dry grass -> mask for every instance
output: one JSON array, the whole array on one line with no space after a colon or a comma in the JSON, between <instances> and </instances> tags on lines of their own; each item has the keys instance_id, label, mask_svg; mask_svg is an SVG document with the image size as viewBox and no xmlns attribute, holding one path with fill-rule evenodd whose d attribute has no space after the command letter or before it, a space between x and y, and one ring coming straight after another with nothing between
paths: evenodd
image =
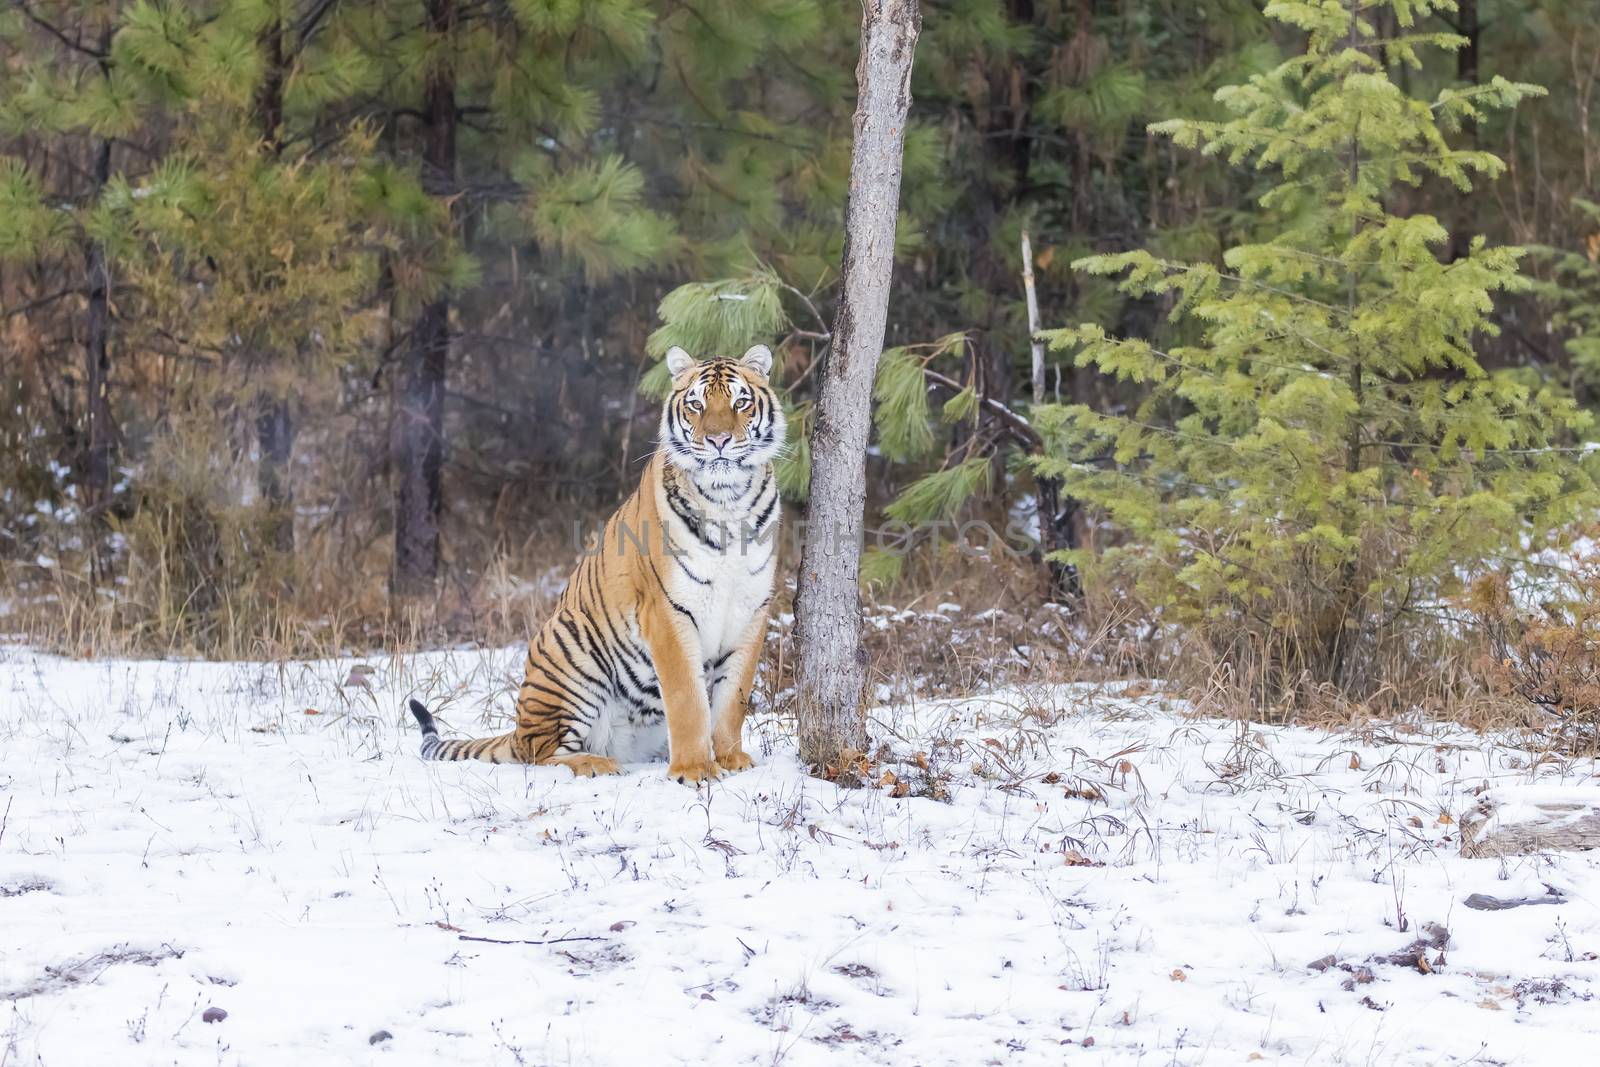
<instances>
[{"instance_id":1,"label":"dry grass","mask_svg":"<svg viewBox=\"0 0 1600 1067\"><path fill-rule=\"evenodd\" d=\"M872 704L971 693L1007 685L1162 678L1200 714L1257 723L1290 723L1340 730L1415 715L1507 732L1566 751L1596 745L1600 684L1587 620L1574 627L1515 623L1502 606L1465 602L1448 625L1366 633L1354 647L1371 682L1361 698L1306 677L1286 681L1271 669L1273 650L1260 642L1243 648L1236 632L1202 626L1177 630L1132 597L1100 597L1072 607L1048 602L1042 569L1024 558L966 554L950 548L914 553L893 586L867 590L864 600ZM448 527L446 576L436 601L396 606L386 593L387 537L321 524L302 524L292 565L260 550L259 516L247 508L202 507L196 496L176 492L146 505L120 533L125 550L108 583L89 582L89 561L73 551L68 529L43 560L0 559L0 596L8 638L72 656L175 656L275 662L379 650L401 653L450 645L508 646L527 639L545 618L578 554L573 532L605 517L600 507L535 520L503 508L482 529L459 521ZM769 710L788 707L794 666L791 583L780 589L756 702Z\"/></svg>"},{"instance_id":2,"label":"dry grass","mask_svg":"<svg viewBox=\"0 0 1600 1067\"><path fill-rule=\"evenodd\" d=\"M6 637L75 658L118 655L269 661L325 657L376 649L399 652L466 643L498 646L524 639L547 613L576 554L552 523L518 539L460 531L448 541L452 552L437 598L433 602L395 603L387 592L388 557L379 537L367 552L355 551L328 534L301 538L292 562L263 547L248 509L196 518L195 512L174 508L143 508L132 525L119 531L125 549L108 580L90 581L91 562L67 548L34 560L0 559L0 600Z\"/></svg>"}]
</instances>

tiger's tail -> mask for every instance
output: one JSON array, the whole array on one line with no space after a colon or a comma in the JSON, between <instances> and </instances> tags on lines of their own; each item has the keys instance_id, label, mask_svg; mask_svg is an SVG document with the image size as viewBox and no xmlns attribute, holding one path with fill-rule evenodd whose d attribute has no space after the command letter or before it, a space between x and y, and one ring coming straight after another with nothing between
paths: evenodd
<instances>
[{"instance_id":1,"label":"tiger's tail","mask_svg":"<svg viewBox=\"0 0 1600 1067\"><path fill-rule=\"evenodd\" d=\"M473 759L494 763L517 762L514 746L515 732L488 738L474 739L444 740L440 738L436 722L425 706L413 698L408 704L422 731L421 758L425 760L455 761Z\"/></svg>"}]
</instances>

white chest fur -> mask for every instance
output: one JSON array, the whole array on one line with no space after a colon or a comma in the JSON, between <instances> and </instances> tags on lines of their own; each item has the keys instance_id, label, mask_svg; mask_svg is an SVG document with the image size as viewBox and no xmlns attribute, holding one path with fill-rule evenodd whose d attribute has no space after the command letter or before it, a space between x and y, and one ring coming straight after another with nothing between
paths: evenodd
<instances>
[{"instance_id":1,"label":"white chest fur","mask_svg":"<svg viewBox=\"0 0 1600 1067\"><path fill-rule=\"evenodd\" d=\"M665 483L658 504L666 522L667 543L671 554L671 574L662 576L674 603L692 616L700 637L702 657L712 661L735 646L746 636L754 618L771 597L777 552L780 505L775 477L768 466L753 473L742 490L728 495L725 502L713 500L686 478Z\"/></svg>"}]
</instances>

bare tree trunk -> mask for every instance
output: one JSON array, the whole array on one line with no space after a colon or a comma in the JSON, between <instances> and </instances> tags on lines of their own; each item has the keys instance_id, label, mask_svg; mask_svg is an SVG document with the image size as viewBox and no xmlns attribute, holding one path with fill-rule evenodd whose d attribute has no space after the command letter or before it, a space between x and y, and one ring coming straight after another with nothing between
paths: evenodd
<instances>
[{"instance_id":1,"label":"bare tree trunk","mask_svg":"<svg viewBox=\"0 0 1600 1067\"><path fill-rule=\"evenodd\" d=\"M267 511L267 537L273 548L280 553L291 554L294 548L293 489L289 468L295 429L289 397L277 389L258 399L256 424L258 460L257 484ZM273 20L262 30L259 41L265 67L254 101L254 112L263 152L275 160L282 152L283 97L287 66L281 22ZM281 353L261 353L268 359L280 358Z\"/></svg>"},{"instance_id":2,"label":"bare tree trunk","mask_svg":"<svg viewBox=\"0 0 1600 1067\"><path fill-rule=\"evenodd\" d=\"M443 406L450 341L448 296L441 295L420 308L407 349L400 356L392 446L393 465L397 479L395 506L395 551L392 590L400 598L432 594L440 557L439 521L442 510ZM424 162L432 177L450 187L455 181L457 115L454 72L446 59L429 73L424 105L427 127ZM453 32L457 19L456 0L427 0L427 20L430 33L443 36Z\"/></svg>"},{"instance_id":3,"label":"bare tree trunk","mask_svg":"<svg viewBox=\"0 0 1600 1067\"><path fill-rule=\"evenodd\" d=\"M863 21L839 306L830 351L819 369L818 400L811 438L812 476L796 601L797 707L801 758L814 766L835 762L844 750L866 748L862 701L866 664L862 645L858 576L865 501L865 462L872 388L885 334L912 67L921 18L917 0L863 0Z\"/></svg>"},{"instance_id":4,"label":"bare tree trunk","mask_svg":"<svg viewBox=\"0 0 1600 1067\"><path fill-rule=\"evenodd\" d=\"M1046 557L1046 565L1051 581L1051 597L1058 600L1077 596L1081 590L1075 566L1047 557L1052 553L1077 547L1076 522L1077 502L1064 494L1061 480L1036 472L1036 503L1040 529L1040 546ZM1046 403L1045 362L1045 346L1037 337L1041 325L1033 269L1030 235L1025 230L1021 237L1022 269L1031 345L1031 380L1034 406Z\"/></svg>"}]
</instances>

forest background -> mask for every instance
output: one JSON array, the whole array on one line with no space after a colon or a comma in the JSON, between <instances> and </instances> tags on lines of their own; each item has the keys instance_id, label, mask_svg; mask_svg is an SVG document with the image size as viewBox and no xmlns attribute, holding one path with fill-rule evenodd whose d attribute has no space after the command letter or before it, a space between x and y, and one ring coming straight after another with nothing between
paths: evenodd
<instances>
[{"instance_id":1,"label":"forest background","mask_svg":"<svg viewBox=\"0 0 1600 1067\"><path fill-rule=\"evenodd\" d=\"M590 530L630 489L653 446L664 349L675 342L702 356L773 342L793 432L782 480L791 501L805 500L810 392L829 340L842 244L860 7L842 0L235 0L228 2L5 0L0 22L0 590L10 633L82 655L116 650L261 658L379 645L517 640L540 615ZM1493 669L1436 641L1465 631L1505 644L1508 589L1476 573L1372 609L1387 626L1402 615L1432 618L1351 668L1337 635L1361 617L1342 593L1275 599L1258 619L1245 595L1222 624L1126 567L1093 568L1098 553L1141 546L1110 489L1087 482L1075 503L1074 470L1130 466L1120 451L1089 449L1059 412L1120 417L1146 410L1160 383L1097 365L1089 334L1057 334L1041 358L1030 341L1023 246L1044 328L1087 325L1164 350L1197 339L1182 290L1122 285L1077 261L1132 250L1222 270L1227 250L1271 235L1277 173L1237 154L1201 154L1148 128L1162 120L1224 118L1217 90L1267 74L1307 47L1307 30L1249 0L951 0L924 4L869 488L869 528L918 528L895 552L869 553L864 574L882 597L1003 609L1015 622L993 647L1036 667L1049 651L1017 644L1052 619L1062 657L1093 644L1127 671L1162 672L1181 659L1172 624L1191 630L1208 654L1196 661L1271 700L1311 685L1366 700L1406 682L1405 703L1493 679ZM1416 56L1374 49L1383 72L1410 97L1524 82L1547 91L1445 128L1449 145L1499 156L1505 172L1466 191L1435 173L1382 190L1388 215L1436 217L1450 236L1429 252L1443 265L1471 258L1473 239L1530 250L1471 343L1482 369L1570 401L1578 416L1600 400L1600 228L1595 86L1600 79L1600 1L1459 0L1458 4L1360 4L1375 40L1445 33L1451 44ZM1033 526L1042 548L1030 557L958 550L926 524L968 518ZM1327 655L1274 646L1271 635L1299 628ZM1571 416L1554 448L1585 449L1587 426ZM1359 550L1328 572L1357 583Z\"/></svg>"}]
</instances>

